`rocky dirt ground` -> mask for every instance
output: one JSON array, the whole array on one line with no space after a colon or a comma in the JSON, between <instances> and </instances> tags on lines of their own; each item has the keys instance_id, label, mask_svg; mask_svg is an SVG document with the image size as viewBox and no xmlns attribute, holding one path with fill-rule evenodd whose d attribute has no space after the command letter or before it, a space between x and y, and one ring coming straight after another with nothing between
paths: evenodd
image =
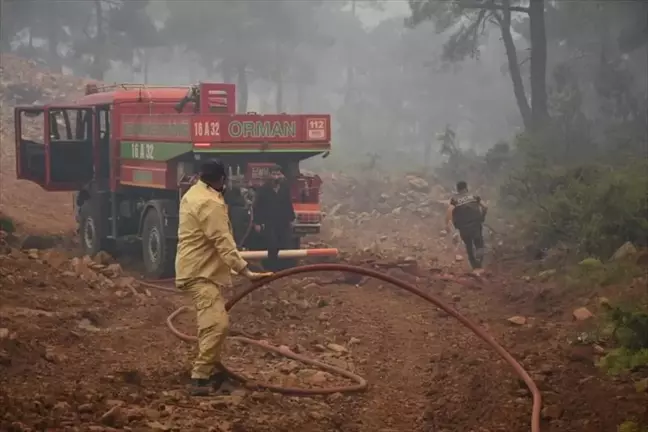
<instances>
[{"instance_id":1,"label":"rocky dirt ground","mask_svg":"<svg viewBox=\"0 0 648 432\"><path fill-rule=\"evenodd\" d=\"M77 257L68 232L74 228L68 201L13 179L7 135L3 125L1 211L18 221L20 236L2 235L0 250L0 431L146 431L293 432L396 432L520 432L529 430L531 402L528 392L506 364L484 344L454 320L412 295L375 281L323 274L277 282L251 296L231 310L233 328L361 374L371 385L365 393L302 398L238 389L231 394L208 398L190 398L185 391L194 347L175 338L164 325L168 314L189 301L180 295L139 286L134 268L106 257ZM600 314L599 297L617 295L617 287L604 291L566 292L564 288L521 274L521 263L491 258L487 282L473 287L440 281L434 277L443 272L468 280L460 249L444 235L440 211L448 194L432 181L415 177L364 181L339 175L326 175L328 216L322 241L341 248L344 261L385 271L439 296L484 327L530 371L544 395L543 428L545 432L612 432L626 419L648 420L648 394L635 392L631 377L609 378L596 369L595 361L607 347L570 345L579 334L594 327ZM344 379L234 341L227 348L226 363L236 370L261 381L315 388L343 384ZM68 243L47 244L21 234L64 235ZM192 334L193 316L181 316L178 326ZM11 68L32 68L30 74L39 71L32 63L11 63ZM3 92L8 82L5 68L2 81ZM640 287L646 280L638 277L634 283ZM491 235L489 243L496 246L499 240ZM230 298L240 286L225 294ZM40 78L68 82L62 78Z\"/></svg>"}]
</instances>

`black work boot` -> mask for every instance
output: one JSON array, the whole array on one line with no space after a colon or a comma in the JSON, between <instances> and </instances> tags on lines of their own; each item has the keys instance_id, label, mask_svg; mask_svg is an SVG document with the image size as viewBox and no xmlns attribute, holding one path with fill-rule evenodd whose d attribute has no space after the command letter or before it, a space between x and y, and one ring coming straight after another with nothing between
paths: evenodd
<instances>
[{"instance_id":1,"label":"black work boot","mask_svg":"<svg viewBox=\"0 0 648 432\"><path fill-rule=\"evenodd\" d=\"M218 390L228 381L228 377L226 373L222 371L218 371L213 374L212 375L209 379L210 386L216 391Z\"/></svg>"},{"instance_id":2,"label":"black work boot","mask_svg":"<svg viewBox=\"0 0 648 432\"><path fill-rule=\"evenodd\" d=\"M212 386L211 379L191 379L191 385L190 392L191 396L208 396L212 391Z\"/></svg>"}]
</instances>

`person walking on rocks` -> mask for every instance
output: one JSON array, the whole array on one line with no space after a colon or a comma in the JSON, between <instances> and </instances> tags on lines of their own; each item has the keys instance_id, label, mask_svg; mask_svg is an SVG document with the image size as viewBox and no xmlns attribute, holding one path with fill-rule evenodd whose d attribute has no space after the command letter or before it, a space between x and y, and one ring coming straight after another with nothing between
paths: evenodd
<instances>
[{"instance_id":1,"label":"person walking on rocks","mask_svg":"<svg viewBox=\"0 0 648 432\"><path fill-rule=\"evenodd\" d=\"M452 226L457 229L461 238L465 245L469 261L474 273L478 275L482 273L482 264L484 253L484 242L482 232L483 225L487 211L487 206L482 202L480 197L469 193L466 181L459 181L456 186L457 188L457 194L451 198L447 213L446 222L449 232L453 231Z\"/></svg>"},{"instance_id":2,"label":"person walking on rocks","mask_svg":"<svg viewBox=\"0 0 648 432\"><path fill-rule=\"evenodd\" d=\"M197 314L198 338L198 354L194 361L191 375L192 383L191 394L197 396L204 396L219 388L227 380L221 364L221 353L229 327L229 320L221 290L232 285L231 272L242 275L251 280L258 280L272 275L272 273L256 273L249 270L248 264L241 256L234 241L227 209L223 195L226 182L226 168L220 160L209 160L201 166L200 178L184 195L180 203L177 252L175 264L177 288L191 295Z\"/></svg>"}]
</instances>

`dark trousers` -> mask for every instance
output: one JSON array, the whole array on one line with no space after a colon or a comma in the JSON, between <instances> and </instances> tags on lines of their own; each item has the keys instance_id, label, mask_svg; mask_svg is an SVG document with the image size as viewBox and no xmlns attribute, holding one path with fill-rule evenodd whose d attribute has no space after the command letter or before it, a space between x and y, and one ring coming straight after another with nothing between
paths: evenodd
<instances>
[{"instance_id":1,"label":"dark trousers","mask_svg":"<svg viewBox=\"0 0 648 432\"><path fill-rule=\"evenodd\" d=\"M263 235L268 253L268 259L264 261L264 267L272 271L277 271L283 269L282 260L278 259L278 254L281 249L286 249L290 248L293 233L290 224L285 226L277 225L266 225L264 228Z\"/></svg>"},{"instance_id":2,"label":"dark trousers","mask_svg":"<svg viewBox=\"0 0 648 432\"><path fill-rule=\"evenodd\" d=\"M473 269L481 269L484 253L484 242L482 232L482 223L469 226L459 228L460 236L465 245L469 261Z\"/></svg>"}]
</instances>

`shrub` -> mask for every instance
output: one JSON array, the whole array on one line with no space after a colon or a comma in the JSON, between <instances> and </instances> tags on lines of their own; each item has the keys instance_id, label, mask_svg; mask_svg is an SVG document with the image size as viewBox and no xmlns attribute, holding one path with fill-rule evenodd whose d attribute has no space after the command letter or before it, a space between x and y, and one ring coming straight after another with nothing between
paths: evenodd
<instances>
[{"instance_id":1,"label":"shrub","mask_svg":"<svg viewBox=\"0 0 648 432\"><path fill-rule=\"evenodd\" d=\"M0 215L0 231L4 231L8 233L14 233L16 229L13 220L1 214Z\"/></svg>"},{"instance_id":2,"label":"shrub","mask_svg":"<svg viewBox=\"0 0 648 432\"><path fill-rule=\"evenodd\" d=\"M617 432L648 432L648 427L643 427L637 423L633 421L626 421L617 427Z\"/></svg>"},{"instance_id":3,"label":"shrub","mask_svg":"<svg viewBox=\"0 0 648 432\"><path fill-rule=\"evenodd\" d=\"M502 204L516 213L529 236L542 243L551 245L561 242L573 245L579 254L607 258L626 241L645 246L648 223L648 162L639 162L619 169L602 165L590 165L566 168L545 165L542 160L534 159L523 169L511 174L501 189Z\"/></svg>"},{"instance_id":4,"label":"shrub","mask_svg":"<svg viewBox=\"0 0 648 432\"><path fill-rule=\"evenodd\" d=\"M648 310L636 309L638 310L628 310L618 307L608 307L608 323L612 326L611 331L611 335L614 341L619 347L613 350L601 359L600 366L611 374L618 374L636 370L637 369L648 367Z\"/></svg>"}]
</instances>

